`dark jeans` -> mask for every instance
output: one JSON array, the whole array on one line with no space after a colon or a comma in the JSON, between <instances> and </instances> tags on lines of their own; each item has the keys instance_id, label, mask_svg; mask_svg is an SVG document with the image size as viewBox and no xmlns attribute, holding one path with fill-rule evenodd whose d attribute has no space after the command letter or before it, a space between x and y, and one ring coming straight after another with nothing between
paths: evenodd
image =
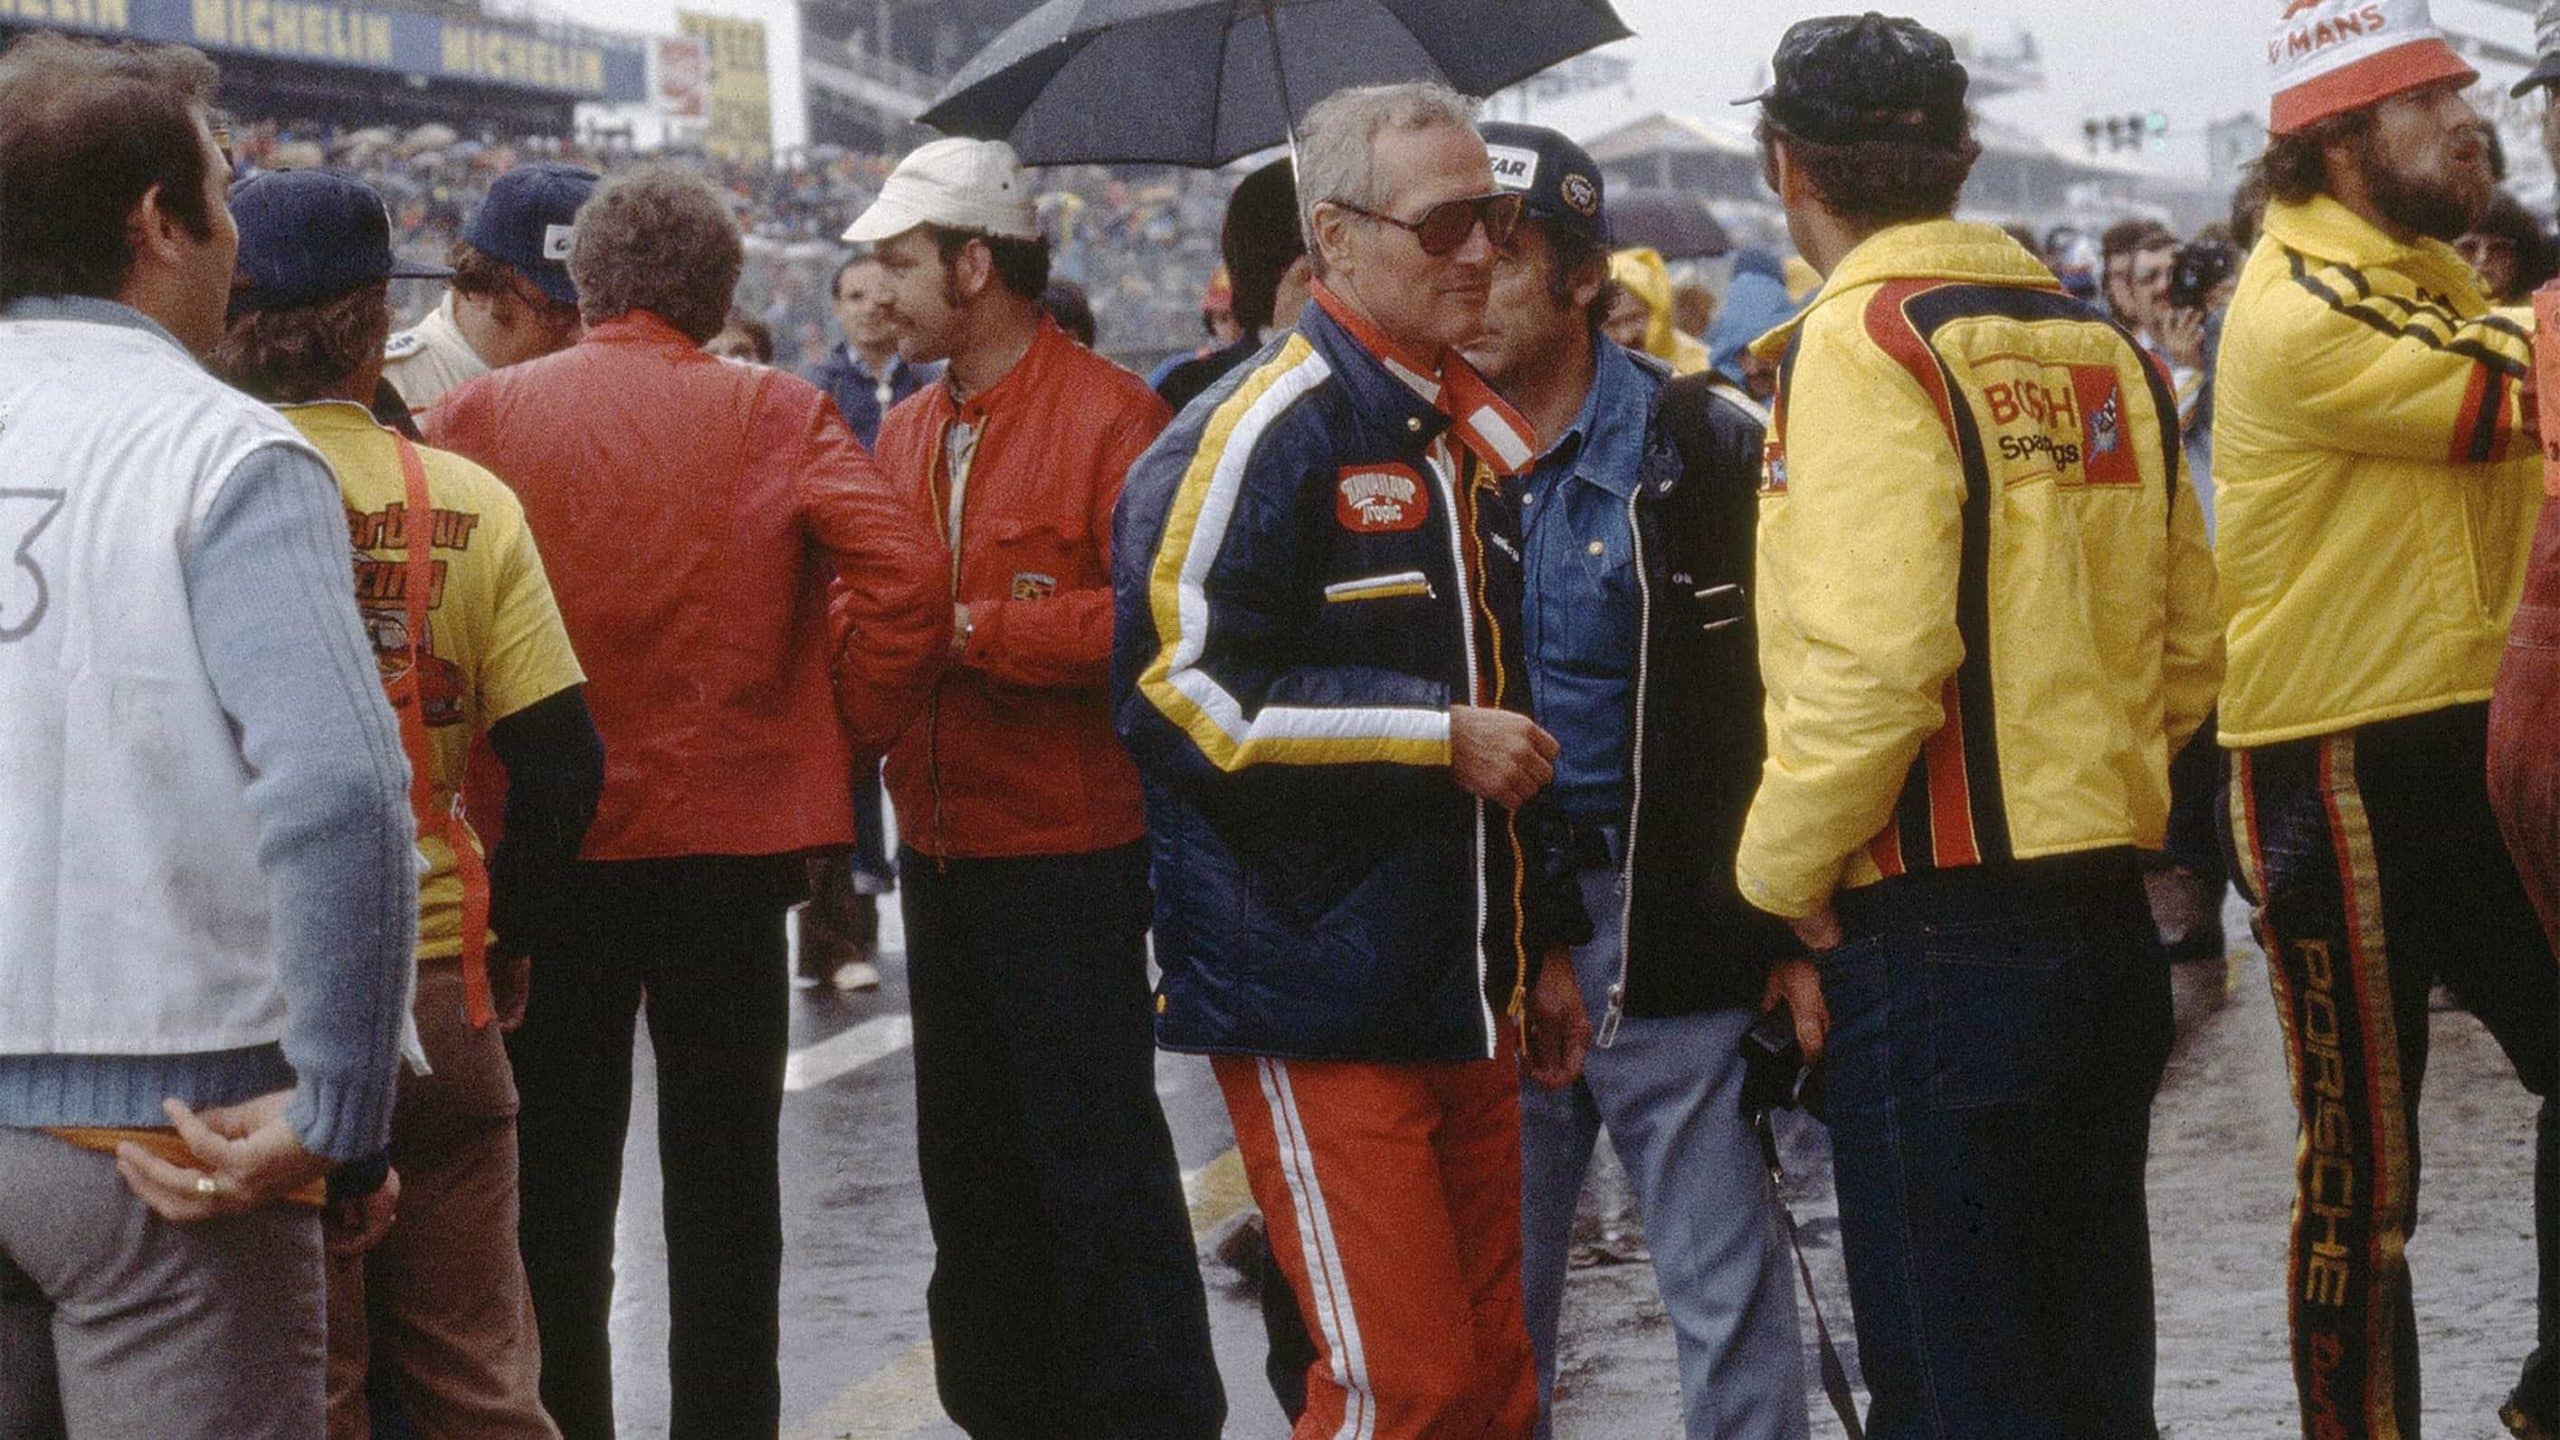
<instances>
[{"instance_id":1,"label":"dark jeans","mask_svg":"<svg viewBox=\"0 0 2560 1440\"><path fill-rule=\"evenodd\" d=\"M2171 991L2131 851L1900 878L1838 896L1847 941L1818 960L1832 1022L1827 1051L1829 1115L1847 1268L1874 1440L2153 1440L2155 1337L2144 1178L2151 1104L2171 1040Z\"/></svg>"},{"instance_id":2,"label":"dark jeans","mask_svg":"<svg viewBox=\"0 0 2560 1440\"><path fill-rule=\"evenodd\" d=\"M2419 1350L2405 1246L2419 1216L2419 1102L2428 1049L2428 994L2439 980L2493 1033L2527 1090L2541 1098L2533 1180L2539 1328L2516 1398L2547 1427L2560 1417L2560 1326L2555 1326L2555 1277L2560 1277L2560 1134L2552 1096L2560 1082L2560 974L2491 813L2486 783L2487 707L2467 705L2234 753L2229 828L2243 890L2251 900L2283 1026L2301 1135L2288 1270L2289 1317L2304 1436L2420 1433Z\"/></svg>"},{"instance_id":3,"label":"dark jeans","mask_svg":"<svg viewBox=\"0 0 2560 1440\"><path fill-rule=\"evenodd\" d=\"M940 1398L952 1419L979 1440L1217 1436L1226 1413L1177 1162L1154 1088L1154 1048L1144 940L1151 906L1143 845L1080 855L940 861L907 849L899 862L913 1014L921 1178L937 1256L927 1296Z\"/></svg>"},{"instance_id":4,"label":"dark jeans","mask_svg":"<svg viewBox=\"0 0 2560 1440\"><path fill-rule=\"evenodd\" d=\"M2173 758L2169 772L2171 800L2163 852L2172 861L2210 884L2217 915L2228 875L2218 821L2226 764L2218 738L2217 716L2210 715L2189 743Z\"/></svg>"},{"instance_id":5,"label":"dark jeans","mask_svg":"<svg viewBox=\"0 0 2560 1440\"><path fill-rule=\"evenodd\" d=\"M871 882L864 894L884 893L892 887L896 876L887 855L883 788L879 763L858 764L852 782L852 802L856 833L852 869Z\"/></svg>"},{"instance_id":6,"label":"dark jeans","mask_svg":"<svg viewBox=\"0 0 2560 1440\"><path fill-rule=\"evenodd\" d=\"M574 919L555 949L535 955L527 1019L507 1041L520 1095L521 1242L542 1348L542 1399L567 1440L601 1440L614 1434L610 1319L616 1215L631 1094L635 1014L644 1009L657 1065L658 1138L669 1271L671 1440L735 1436L771 1440L779 1427L778 1308L782 1244L777 1146L789 1017L784 914L800 893L797 859L700 858L579 864L560 912Z\"/></svg>"}]
</instances>

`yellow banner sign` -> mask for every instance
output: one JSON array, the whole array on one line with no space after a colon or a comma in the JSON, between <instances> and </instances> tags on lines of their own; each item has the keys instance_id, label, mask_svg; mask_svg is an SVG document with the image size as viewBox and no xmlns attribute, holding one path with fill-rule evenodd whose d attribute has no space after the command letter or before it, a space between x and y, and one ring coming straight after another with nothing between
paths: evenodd
<instances>
[{"instance_id":1,"label":"yellow banner sign","mask_svg":"<svg viewBox=\"0 0 2560 1440\"><path fill-rule=\"evenodd\" d=\"M714 156L735 162L760 165L771 162L771 88L768 70L765 27L761 21L735 19L692 12L678 12L679 31L704 41L710 56L710 117L704 140L705 149Z\"/></svg>"}]
</instances>

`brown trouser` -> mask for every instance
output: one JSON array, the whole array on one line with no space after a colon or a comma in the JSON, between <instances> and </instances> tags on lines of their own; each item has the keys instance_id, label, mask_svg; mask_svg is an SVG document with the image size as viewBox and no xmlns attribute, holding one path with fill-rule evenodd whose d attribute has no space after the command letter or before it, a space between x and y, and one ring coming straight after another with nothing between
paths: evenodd
<instances>
[{"instance_id":1,"label":"brown trouser","mask_svg":"<svg viewBox=\"0 0 2560 1440\"><path fill-rule=\"evenodd\" d=\"M387 1368L412 1430L423 1440L556 1440L558 1432L539 1404L539 1348L518 1246L516 1091L498 1029L473 1030L465 1020L458 968L449 960L422 963L414 1013L433 1074L404 1074L393 1121L392 1160L402 1182L397 1219L383 1243L362 1258L331 1257L328 1268L328 1433L332 1440L362 1440L370 1433L365 1382L369 1363Z\"/></svg>"}]
</instances>

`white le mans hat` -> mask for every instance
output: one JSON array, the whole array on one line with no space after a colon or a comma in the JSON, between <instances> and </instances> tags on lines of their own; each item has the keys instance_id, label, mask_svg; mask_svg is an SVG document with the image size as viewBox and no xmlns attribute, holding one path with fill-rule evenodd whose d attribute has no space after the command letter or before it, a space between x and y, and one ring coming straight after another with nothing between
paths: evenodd
<instances>
[{"instance_id":1,"label":"white le mans hat","mask_svg":"<svg viewBox=\"0 0 2560 1440\"><path fill-rule=\"evenodd\" d=\"M2269 129L2278 134L2292 134L2328 117L2364 107L2405 91L2445 80L2476 81L2478 73L2454 52L2431 20L2426 0L2284 0L2282 17L2266 44L2274 94Z\"/></svg>"}]
</instances>

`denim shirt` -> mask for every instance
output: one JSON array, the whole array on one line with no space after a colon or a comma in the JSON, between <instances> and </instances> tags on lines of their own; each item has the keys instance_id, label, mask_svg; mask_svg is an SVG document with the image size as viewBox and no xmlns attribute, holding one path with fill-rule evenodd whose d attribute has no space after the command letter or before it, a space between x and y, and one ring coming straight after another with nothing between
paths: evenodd
<instances>
[{"instance_id":1,"label":"denim shirt","mask_svg":"<svg viewBox=\"0 0 2560 1440\"><path fill-rule=\"evenodd\" d=\"M1644 447L1646 415L1655 386L1621 347L1601 340L1591 389L1578 417L1526 475L1523 634L1533 714L1561 745L1551 797L1567 817L1586 824L1623 824L1628 810L1633 688L1640 642L1641 602L1629 513Z\"/></svg>"}]
</instances>

